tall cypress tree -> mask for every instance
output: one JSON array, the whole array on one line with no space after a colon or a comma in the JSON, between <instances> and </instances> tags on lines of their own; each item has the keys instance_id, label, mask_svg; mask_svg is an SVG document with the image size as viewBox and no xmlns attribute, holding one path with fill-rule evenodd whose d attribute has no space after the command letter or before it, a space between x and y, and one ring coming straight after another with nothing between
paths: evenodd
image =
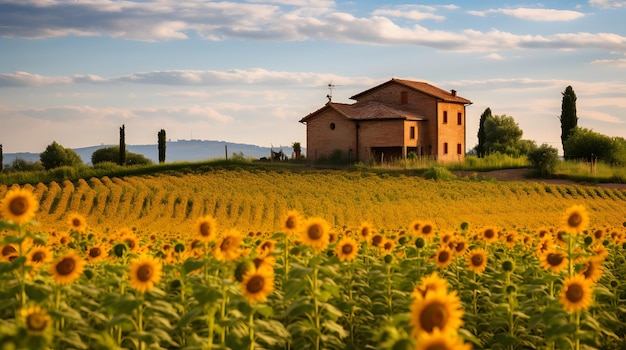
<instances>
[{"instance_id":1,"label":"tall cypress tree","mask_svg":"<svg viewBox=\"0 0 626 350\"><path fill-rule=\"evenodd\" d=\"M4 145L0 144L0 171L4 170L3 169L3 146Z\"/></svg>"},{"instance_id":2,"label":"tall cypress tree","mask_svg":"<svg viewBox=\"0 0 626 350\"><path fill-rule=\"evenodd\" d=\"M159 163L163 163L165 162L166 154L166 133L164 129L161 129L158 133L158 151Z\"/></svg>"},{"instance_id":3,"label":"tall cypress tree","mask_svg":"<svg viewBox=\"0 0 626 350\"><path fill-rule=\"evenodd\" d=\"M122 127L120 127L120 133L119 150L120 154L119 155L120 163L118 164L122 165L126 165L126 154L125 133L125 125L122 125Z\"/></svg>"},{"instance_id":4,"label":"tall cypress tree","mask_svg":"<svg viewBox=\"0 0 626 350\"><path fill-rule=\"evenodd\" d=\"M567 86L564 92L562 92L563 97L562 100L562 110L561 114L559 118L561 123L561 137L563 149L565 149L565 144L571 135L573 131L577 126L578 119L576 109L576 102L577 98L575 92L571 86ZM564 157L568 156L566 155L564 150Z\"/></svg>"},{"instance_id":5,"label":"tall cypress tree","mask_svg":"<svg viewBox=\"0 0 626 350\"><path fill-rule=\"evenodd\" d=\"M478 133L478 144L476 148L478 157L483 158L486 154L485 144L486 140L486 135L484 126L486 119L492 116L489 106L482 114L480 118Z\"/></svg>"}]
</instances>

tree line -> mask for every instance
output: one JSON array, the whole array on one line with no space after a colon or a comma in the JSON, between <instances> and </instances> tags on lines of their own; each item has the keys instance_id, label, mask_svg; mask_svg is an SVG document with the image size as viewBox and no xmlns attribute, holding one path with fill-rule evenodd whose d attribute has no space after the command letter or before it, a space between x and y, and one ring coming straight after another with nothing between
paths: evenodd
<instances>
[{"instance_id":1,"label":"tree line","mask_svg":"<svg viewBox=\"0 0 626 350\"><path fill-rule=\"evenodd\" d=\"M64 166L72 167L76 167L84 165L83 161L76 151L66 148L54 141L40 154L40 162L29 162L20 158L16 158L5 170L3 163L4 158L2 150L2 144L0 144L0 170L17 171L48 170ZM124 166L129 165L149 165L153 163L151 160L140 154L130 152L126 149L125 134L125 125L121 125L120 130L119 146L100 148L92 153L91 160L92 165L108 162ZM158 145L159 163L164 163L166 154L166 133L163 128L157 133Z\"/></svg>"},{"instance_id":2,"label":"tree line","mask_svg":"<svg viewBox=\"0 0 626 350\"><path fill-rule=\"evenodd\" d=\"M530 163L544 173L552 172L558 161L558 149L546 143L538 146L535 141L522 139L523 132L512 116L503 115L493 115L490 108L486 108L480 117L478 133L478 144L469 152L481 158L487 155L499 153L514 156L527 156ZM561 141L564 159L569 160L582 159L590 162L603 161L610 164L626 165L626 139L619 137L611 137L595 132L590 129L579 127L576 106L577 97L572 86L567 86L562 93L561 113L559 117L561 125Z\"/></svg>"}]
</instances>

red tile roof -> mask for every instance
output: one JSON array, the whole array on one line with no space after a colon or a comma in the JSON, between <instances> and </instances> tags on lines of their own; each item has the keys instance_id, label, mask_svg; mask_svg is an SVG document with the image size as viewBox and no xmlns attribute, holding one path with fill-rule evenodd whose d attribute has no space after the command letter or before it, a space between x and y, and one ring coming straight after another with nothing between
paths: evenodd
<instances>
[{"instance_id":1,"label":"red tile roof","mask_svg":"<svg viewBox=\"0 0 626 350\"><path fill-rule=\"evenodd\" d=\"M468 104L472 103L471 101L456 95L449 91L444 90L424 82L421 82L394 78L386 82L377 86L371 88L349 98L351 99L358 100L360 96L364 95L372 91L389 84L396 83L403 85L410 88L424 93L434 97L441 100L448 102Z\"/></svg>"},{"instance_id":2,"label":"red tile roof","mask_svg":"<svg viewBox=\"0 0 626 350\"><path fill-rule=\"evenodd\" d=\"M300 122L306 122L323 111L329 108L333 109L343 115L348 119L357 120L406 119L404 120L426 120L426 118L411 112L401 110L390 107L382 103L371 101L372 102L349 104L329 102L323 107L301 119Z\"/></svg>"}]
</instances>

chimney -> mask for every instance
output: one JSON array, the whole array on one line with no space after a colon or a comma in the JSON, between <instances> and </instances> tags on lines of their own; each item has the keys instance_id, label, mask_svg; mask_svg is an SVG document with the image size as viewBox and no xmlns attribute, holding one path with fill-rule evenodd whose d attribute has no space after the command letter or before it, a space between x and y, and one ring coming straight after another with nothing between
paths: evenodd
<instances>
[{"instance_id":1,"label":"chimney","mask_svg":"<svg viewBox=\"0 0 626 350\"><path fill-rule=\"evenodd\" d=\"M450 90L450 91L452 95L453 96L457 96L457 91L453 89Z\"/></svg>"}]
</instances>

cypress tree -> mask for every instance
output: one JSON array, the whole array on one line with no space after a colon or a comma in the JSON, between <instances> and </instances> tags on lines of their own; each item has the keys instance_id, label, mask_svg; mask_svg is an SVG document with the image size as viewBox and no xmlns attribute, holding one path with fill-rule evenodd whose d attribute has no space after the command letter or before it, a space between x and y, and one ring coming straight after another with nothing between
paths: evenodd
<instances>
[{"instance_id":1,"label":"cypress tree","mask_svg":"<svg viewBox=\"0 0 626 350\"><path fill-rule=\"evenodd\" d=\"M120 162L118 163L121 165L125 165L126 163L126 155L125 134L125 125L122 125L122 127L120 127L120 133L119 150L120 154L119 155Z\"/></svg>"},{"instance_id":2,"label":"cypress tree","mask_svg":"<svg viewBox=\"0 0 626 350\"><path fill-rule=\"evenodd\" d=\"M571 86L567 86L564 92L562 92L563 97L562 100L562 110L561 114L559 118L561 123L561 136L562 144L564 151L564 155L566 158L565 149L565 144L571 135L573 131L577 126L578 119L576 109L576 102L577 98L575 92Z\"/></svg>"},{"instance_id":3,"label":"cypress tree","mask_svg":"<svg viewBox=\"0 0 626 350\"><path fill-rule=\"evenodd\" d=\"M158 133L158 151L159 163L163 163L165 162L166 154L166 133L164 129L161 129Z\"/></svg>"},{"instance_id":4,"label":"cypress tree","mask_svg":"<svg viewBox=\"0 0 626 350\"><path fill-rule=\"evenodd\" d=\"M3 146L4 145L0 144L0 171L4 170L3 169Z\"/></svg>"},{"instance_id":5,"label":"cypress tree","mask_svg":"<svg viewBox=\"0 0 626 350\"><path fill-rule=\"evenodd\" d=\"M480 118L478 133L478 144L476 148L478 157L483 158L486 154L485 144L486 142L486 134L484 126L485 122L488 118L492 116L489 106L482 114Z\"/></svg>"}]
</instances>

